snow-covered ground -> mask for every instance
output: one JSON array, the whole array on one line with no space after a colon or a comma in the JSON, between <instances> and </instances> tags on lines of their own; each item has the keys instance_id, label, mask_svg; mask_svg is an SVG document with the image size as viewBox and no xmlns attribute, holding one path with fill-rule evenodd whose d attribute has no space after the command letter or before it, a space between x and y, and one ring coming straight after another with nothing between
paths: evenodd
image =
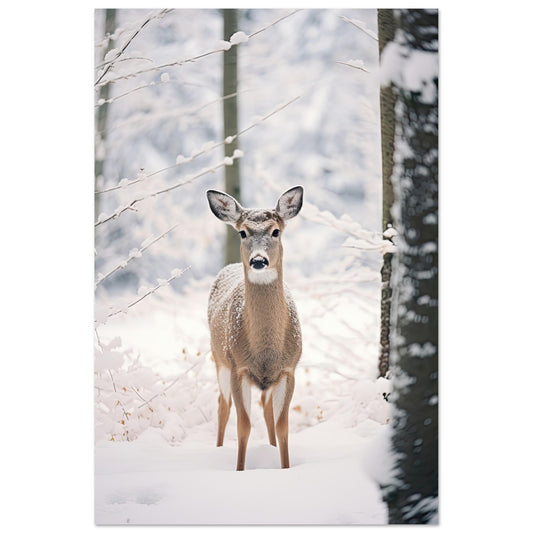
<instances>
[{"instance_id":1,"label":"snow-covered ground","mask_svg":"<svg viewBox=\"0 0 533 533\"><path fill-rule=\"evenodd\" d=\"M101 442L96 449L95 520L99 524L385 524L387 515L385 505L381 500L379 490L364 469L368 447L381 429L380 423L368 420L353 428L338 418L290 435L291 469L280 469L278 450L262 439L252 438L248 446L246 471L235 472L236 442L231 436L224 447L216 448L213 441L190 440L177 447L170 447L157 429L146 430L135 442Z\"/></svg>"},{"instance_id":2,"label":"snow-covered ground","mask_svg":"<svg viewBox=\"0 0 533 533\"><path fill-rule=\"evenodd\" d=\"M379 469L380 458L373 451L388 425L389 405L382 396L390 391L390 381L376 378L378 306L379 300L375 281L355 299L347 292L336 293L329 288L332 280L313 278L294 281L293 293L302 321L304 352L296 374L296 388L290 412L290 470L280 470L278 448L270 447L259 403L259 390L252 390L252 429L245 472L236 472L236 416L233 409L228 425L224 447L216 448L216 411L218 394L214 364L210 358L206 306L210 280L192 283L183 293L174 293L170 287L143 301L124 314L111 318L98 328L95 383L96 387L95 521L99 524L386 524L386 509L372 473Z\"/></svg>"}]
</instances>

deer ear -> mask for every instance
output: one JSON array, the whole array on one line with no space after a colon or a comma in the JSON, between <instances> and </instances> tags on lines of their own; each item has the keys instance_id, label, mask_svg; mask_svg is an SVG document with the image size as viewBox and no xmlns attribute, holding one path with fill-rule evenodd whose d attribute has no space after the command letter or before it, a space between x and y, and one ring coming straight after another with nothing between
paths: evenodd
<instances>
[{"instance_id":1,"label":"deer ear","mask_svg":"<svg viewBox=\"0 0 533 533\"><path fill-rule=\"evenodd\" d=\"M231 196L223 192L212 190L208 190L206 194L211 210L216 217L225 222L234 226L241 214L243 210L242 206Z\"/></svg>"},{"instance_id":2,"label":"deer ear","mask_svg":"<svg viewBox=\"0 0 533 533\"><path fill-rule=\"evenodd\" d=\"M276 206L276 210L281 217L285 220L288 220L296 216L299 212L302 206L303 200L303 187L297 186L288 190L281 195Z\"/></svg>"}]
</instances>

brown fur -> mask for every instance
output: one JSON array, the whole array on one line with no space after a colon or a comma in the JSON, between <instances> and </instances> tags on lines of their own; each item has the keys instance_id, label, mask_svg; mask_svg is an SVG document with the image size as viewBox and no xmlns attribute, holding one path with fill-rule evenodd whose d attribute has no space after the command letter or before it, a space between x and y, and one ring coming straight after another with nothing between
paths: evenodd
<instances>
[{"instance_id":1,"label":"brown fur","mask_svg":"<svg viewBox=\"0 0 533 533\"><path fill-rule=\"evenodd\" d=\"M212 351L221 383L229 371L230 381L230 394L225 397L222 382L219 405L217 446L222 446L232 398L237 412L238 451L237 470L244 470L247 443L250 431L249 407L247 403L247 388L253 384L263 391L261 397L270 443L276 446L276 436L279 443L281 467L289 468L288 440L288 411L294 388L294 371L300 357L302 349L300 326L295 305L283 281L281 232L278 238L272 236L273 229L284 230L283 210L245 210L237 204L236 211L223 220L232 222L237 231L246 231L247 237L241 241L241 253L242 263L230 265L221 270L214 283L210 294L208 315L211 337ZM267 283L254 283L249 280L250 258L257 252L268 258L270 274L275 270L277 274L273 280ZM222 206L227 210L228 202L224 194ZM212 206L213 212L220 218L217 208ZM277 402L277 420L273 405ZM295 215L285 213L287 219ZM279 199L288 196L289 191ZM301 195L295 199L301 202ZM278 386L281 392L275 393Z\"/></svg>"}]
</instances>

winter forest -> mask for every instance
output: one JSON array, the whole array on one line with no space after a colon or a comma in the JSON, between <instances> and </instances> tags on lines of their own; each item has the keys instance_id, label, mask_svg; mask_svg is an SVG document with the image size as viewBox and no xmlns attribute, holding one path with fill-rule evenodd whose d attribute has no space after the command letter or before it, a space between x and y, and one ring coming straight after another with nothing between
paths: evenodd
<instances>
[{"instance_id":1,"label":"winter forest","mask_svg":"<svg viewBox=\"0 0 533 533\"><path fill-rule=\"evenodd\" d=\"M319 9L95 9L94 14L94 114L95 118L94 265L95 524L336 524L438 523L438 271L438 12L434 10ZM207 313L208 294L220 268L237 260L238 232L214 217L205 198L209 188L230 193L245 207L274 208L281 193L298 184L304 187L303 208L283 231L283 277L297 305L302 331L303 353L296 370L289 420L291 468L280 470L278 449L269 444L258 389L252 389L251 428L245 471L236 473L237 417L232 406L223 447L216 447L219 388L211 350Z\"/></svg>"}]
</instances>

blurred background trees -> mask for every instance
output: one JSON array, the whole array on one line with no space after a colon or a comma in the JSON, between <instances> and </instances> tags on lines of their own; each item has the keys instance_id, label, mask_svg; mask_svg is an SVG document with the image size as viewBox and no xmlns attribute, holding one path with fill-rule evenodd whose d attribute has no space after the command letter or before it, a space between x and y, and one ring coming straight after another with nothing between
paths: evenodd
<instances>
[{"instance_id":1,"label":"blurred background trees","mask_svg":"<svg viewBox=\"0 0 533 533\"><path fill-rule=\"evenodd\" d=\"M235 137L231 142L225 143L224 148L225 157L230 157L239 147L239 141L236 135L239 131L238 92L238 46L233 46L228 50L224 51L223 72L223 104L224 138ZM239 159L235 159L232 165L225 166L225 192L234 197L238 202L242 204L240 169ZM236 263L240 262L240 242L237 234L232 227L228 225L226 232L225 264ZM223 9L224 28L223 35L224 41L229 42L231 37L238 31L239 9Z\"/></svg>"},{"instance_id":2,"label":"blurred background trees","mask_svg":"<svg viewBox=\"0 0 533 533\"><path fill-rule=\"evenodd\" d=\"M150 237L157 237L178 223L180 227L158 242L138 261L133 261L97 286L98 296L107 297L135 292L141 285L151 286L175 267L192 266L187 277L197 280L213 274L226 262L226 230L212 222L204 195L208 188L227 189L248 206L274 204L281 191L295 184L303 184L308 202L338 218L348 214L379 237L381 221L378 206L381 198L379 152L377 49L373 40L342 18L358 19L376 31L375 10L322 10L244 9L238 11L228 10L224 34L224 15L219 9L161 10L117 9L114 30L106 37L106 10L95 10L96 61L95 114L106 117L106 124L98 127L97 152L105 153L104 172L97 171L95 273L106 273ZM317 231L316 223L303 217L285 241L287 267L301 270L306 276L340 262L373 270L380 260L379 255L341 247L347 234ZM228 48L228 37L235 27L249 38ZM232 74L224 75L224 64L238 49L239 59ZM366 72L341 65L354 57L364 60ZM224 165L224 158L232 157L237 145L244 155ZM242 131L227 145L223 140L237 128ZM239 187L235 176L239 170L243 177ZM128 41L126 52L116 57ZM233 85L224 89L224 78ZM172 287L181 292L180 283Z\"/></svg>"}]
</instances>

